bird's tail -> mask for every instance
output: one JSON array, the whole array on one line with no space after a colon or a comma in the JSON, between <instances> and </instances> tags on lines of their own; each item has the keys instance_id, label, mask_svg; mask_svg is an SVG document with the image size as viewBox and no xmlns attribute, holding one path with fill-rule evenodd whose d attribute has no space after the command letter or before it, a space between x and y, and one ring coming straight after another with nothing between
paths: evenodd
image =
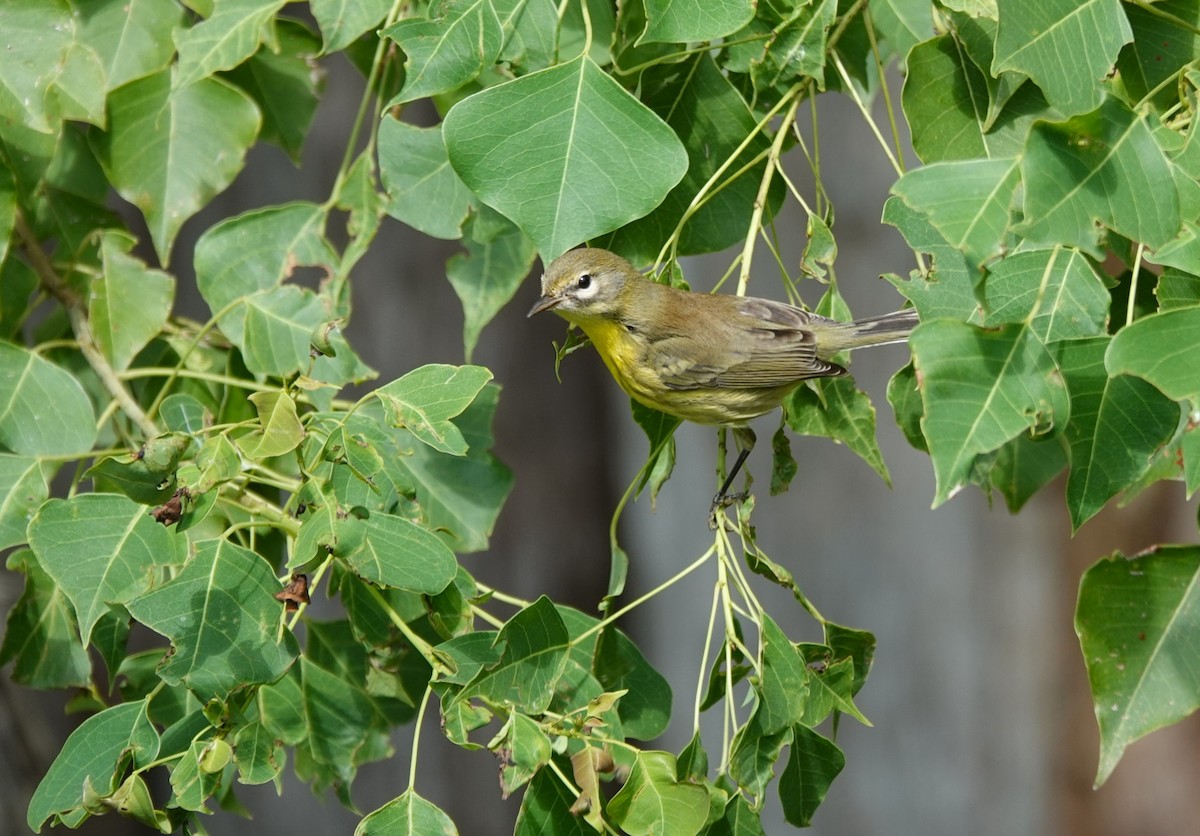
<instances>
[{"instance_id":1,"label":"bird's tail","mask_svg":"<svg viewBox=\"0 0 1200 836\"><path fill-rule=\"evenodd\" d=\"M862 319L847 323L839 323L822 330L818 335L818 354L823 357L828 357L843 351L864 347L900 342L904 341L919 323L916 310L910 308L886 314Z\"/></svg>"}]
</instances>

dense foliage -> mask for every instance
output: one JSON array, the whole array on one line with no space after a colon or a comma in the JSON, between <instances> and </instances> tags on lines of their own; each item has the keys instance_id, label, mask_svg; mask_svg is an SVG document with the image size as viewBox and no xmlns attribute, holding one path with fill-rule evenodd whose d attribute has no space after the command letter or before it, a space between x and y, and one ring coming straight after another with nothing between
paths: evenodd
<instances>
[{"instance_id":1,"label":"dense foliage","mask_svg":"<svg viewBox=\"0 0 1200 836\"><path fill-rule=\"evenodd\" d=\"M919 269L888 278L921 314L911 364L894 377L887 396L910 442L932 457L938 505L969 484L1000 494L1013 512L1065 470L1066 506L1076 529L1112 500L1165 478L1200 486L1200 142L1196 141L1200 8L1198 0L629 0L432 0L181 0L6 0L0 7L0 501L0 546L26 581L0 648L14 680L36 689L75 689L74 707L90 712L42 781L27 811L32 829L115 810L162 831L204 829L198 814L245 784L278 782L285 767L347 801L359 765L391 756L390 730L436 709L450 741L500 754L502 792L521 794L517 833L752 833L776 766L785 818L806 825L845 761L831 735L869 675L874 637L824 620L790 575L755 545L752 498L714 514L714 546L680 574L715 565L711 627L689 746L677 754L645 748L667 726L671 688L616 626L623 604L626 556L614 538L612 583L596 617L543 598L530 603L476 582L455 555L484 549L513 479L489 450L499 392L482 366L424 365L349 402L340 390L374 377L343 337L352 273L387 213L429 235L463 242L445 271L465 310L464 353L533 267L584 241L605 245L677 282L679 255L727 251L737 290L776 267L787 295L798 280L823 282L822 313L849 316L835 281L836 225L819 177L821 128L800 132L795 114L819 94L851 96L898 175L883 216L913 248ZM1167 545L1132 559L1104 558L1085 575L1075 616L1102 732L1101 782L1131 741L1196 709L1199 547ZM267 206L212 224L195 247L194 275L211 317L203 324L173 316L179 228L234 180L255 142L273 142L297 160L321 94L321 65L344 53L366 79L359 118L329 199ZM801 387L784 407L791 432L836 438L888 478L875 439L875 409L847 377ZM406 792L361 820L359 833L454 832L447 815L416 793L417 747ZM746 569L787 587L824 630L823 643L793 643L756 599ZM673 468L673 421L637 407L653 452L629 492L661 487ZM807 214L808 247L798 266L777 258L775 215L790 200ZM323 622L305 615L310 595L340 598L345 617ZM407 104L431 98L443 119L433 128L403 121ZM785 154L810 166L818 186L806 196L780 166ZM718 747L700 738L700 713L719 706L725 733ZM771 489L784 491L794 467L781 429ZM158 650L127 652L133 621L163 637ZM899 110L880 80L889 65L905 74ZM155 803L145 776L168 772L171 798ZM906 171L900 134L907 129L922 166ZM317 288L292 281L301 266L321 272ZM890 123L879 125L868 103L883 98Z\"/></svg>"}]
</instances>

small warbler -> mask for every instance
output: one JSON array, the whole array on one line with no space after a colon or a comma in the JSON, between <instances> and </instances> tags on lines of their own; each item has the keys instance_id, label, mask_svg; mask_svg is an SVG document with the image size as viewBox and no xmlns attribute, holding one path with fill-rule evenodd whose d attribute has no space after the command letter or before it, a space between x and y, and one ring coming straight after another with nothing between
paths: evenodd
<instances>
[{"instance_id":1,"label":"small warbler","mask_svg":"<svg viewBox=\"0 0 1200 836\"><path fill-rule=\"evenodd\" d=\"M848 371L830 358L849 349L903 341L919 321L911 309L845 323L823 317L791 305L759 298L682 291L647 279L626 260L604 249L582 248L565 253L550 264L541 280L542 295L529 311L528 317L550 309L583 330L622 389L640 403L671 415L701 424L737 427L776 408L804 379L845 375ZM722 497L749 449L743 444L740 456L718 498ZM752 444L753 435L743 430L742 436Z\"/></svg>"}]
</instances>

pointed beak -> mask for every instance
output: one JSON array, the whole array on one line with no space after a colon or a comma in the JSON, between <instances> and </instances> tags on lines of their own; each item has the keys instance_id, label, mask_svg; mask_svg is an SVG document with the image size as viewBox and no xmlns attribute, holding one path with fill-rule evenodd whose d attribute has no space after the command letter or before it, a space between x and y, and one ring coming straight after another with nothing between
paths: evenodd
<instances>
[{"instance_id":1,"label":"pointed beak","mask_svg":"<svg viewBox=\"0 0 1200 836\"><path fill-rule=\"evenodd\" d=\"M542 296L534 304L527 314L527 318L531 317L542 312L555 307L563 301L563 297Z\"/></svg>"}]
</instances>

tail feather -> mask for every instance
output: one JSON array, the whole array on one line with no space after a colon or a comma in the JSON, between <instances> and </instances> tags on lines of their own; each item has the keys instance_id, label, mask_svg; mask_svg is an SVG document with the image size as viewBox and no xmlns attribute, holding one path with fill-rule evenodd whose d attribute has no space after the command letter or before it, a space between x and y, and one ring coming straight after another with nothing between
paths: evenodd
<instances>
[{"instance_id":1,"label":"tail feather","mask_svg":"<svg viewBox=\"0 0 1200 836\"><path fill-rule=\"evenodd\" d=\"M910 308L891 313L865 318L831 328L818 339L819 353L824 356L851 349L899 342L903 342L920 322L916 310Z\"/></svg>"}]
</instances>

